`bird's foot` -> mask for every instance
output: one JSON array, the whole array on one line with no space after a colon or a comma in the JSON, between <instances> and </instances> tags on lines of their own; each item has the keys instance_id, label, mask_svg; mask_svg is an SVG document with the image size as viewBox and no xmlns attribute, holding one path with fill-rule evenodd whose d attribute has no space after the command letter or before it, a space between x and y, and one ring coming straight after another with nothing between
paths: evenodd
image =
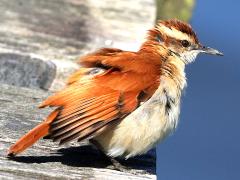
<instances>
[{"instance_id":1,"label":"bird's foot","mask_svg":"<svg viewBox=\"0 0 240 180\"><path fill-rule=\"evenodd\" d=\"M112 164L114 170L117 170L123 172L128 172L132 169L130 167L126 166L125 166L118 161L117 159L110 157L108 157Z\"/></svg>"}]
</instances>

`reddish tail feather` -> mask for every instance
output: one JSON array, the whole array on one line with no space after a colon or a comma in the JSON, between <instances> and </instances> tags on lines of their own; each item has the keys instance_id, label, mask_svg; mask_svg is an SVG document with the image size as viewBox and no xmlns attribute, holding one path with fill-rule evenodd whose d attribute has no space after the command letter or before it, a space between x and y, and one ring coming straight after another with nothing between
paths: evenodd
<instances>
[{"instance_id":1,"label":"reddish tail feather","mask_svg":"<svg viewBox=\"0 0 240 180\"><path fill-rule=\"evenodd\" d=\"M12 145L8 151L8 156L14 156L22 152L32 145L41 138L49 134L50 123L55 119L58 114L59 110L55 110L48 116L46 120L38 125L23 136L13 145Z\"/></svg>"}]
</instances>

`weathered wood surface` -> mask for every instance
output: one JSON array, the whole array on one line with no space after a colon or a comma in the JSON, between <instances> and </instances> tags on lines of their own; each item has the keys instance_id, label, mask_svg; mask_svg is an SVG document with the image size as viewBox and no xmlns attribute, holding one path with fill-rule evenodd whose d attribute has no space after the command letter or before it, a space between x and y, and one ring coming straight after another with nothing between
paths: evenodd
<instances>
[{"instance_id":1,"label":"weathered wood surface","mask_svg":"<svg viewBox=\"0 0 240 180\"><path fill-rule=\"evenodd\" d=\"M18 74L23 72L17 70L12 64L26 64L23 60L27 56L35 61L45 61L48 69L57 73L49 75L49 83L52 83L51 87L36 83L22 83L22 81L16 82L6 78L4 82L10 84L21 86L30 87L34 86L39 88L43 86L49 89L55 90L63 87L65 78L79 67L73 62L81 55L97 49L101 47L115 47L130 50L136 50L145 37L147 29L153 26L155 19L155 5L153 0L123 0L119 1L111 0L88 0L86 1L80 0L0 0L0 57L6 53L15 55L17 54L10 65L0 66L0 73L2 68L10 70L13 75L19 76ZM56 67L49 66L52 62ZM44 72L41 71L43 75L39 74L40 77L44 76ZM25 70L27 74L30 71Z\"/></svg>"},{"instance_id":2,"label":"weathered wood surface","mask_svg":"<svg viewBox=\"0 0 240 180\"><path fill-rule=\"evenodd\" d=\"M0 85L0 168L0 179L9 179L13 178L18 179L72 179L76 178L81 179L128 179L155 179L155 150L146 155L125 161L125 160L120 161L125 165L131 168L125 172L121 172L111 169L113 168L111 164L98 150L84 142L80 144L75 142L70 144L59 147L57 143L55 143L50 140L41 140L30 149L18 156L12 159L8 159L6 156L7 149L22 135L32 128L46 117L46 116L51 109L38 109L37 107L42 100L50 94L40 90L35 90L23 88L19 88L7 85Z\"/></svg>"},{"instance_id":3,"label":"weathered wood surface","mask_svg":"<svg viewBox=\"0 0 240 180\"><path fill-rule=\"evenodd\" d=\"M14 86L0 84L0 179L115 179L156 179L155 170L155 150L147 155L126 161L121 162L133 169L126 172L120 172L112 169L111 163L104 158L98 151L90 146L85 142L79 147L79 143L74 143L64 146L58 147L58 145L48 140L42 140L20 156L11 160L6 157L6 152L10 145L16 141L19 137L33 127L47 115L50 109L45 109L39 110L37 106L50 92L39 90L20 88L21 87L56 90L62 88L65 80L72 72L78 68L74 60L80 56L101 47L115 47L130 50L136 50L139 46L140 42L144 39L146 32L154 23L155 19L155 5L153 0L124 0L120 1L110 0L89 0L87 1L79 0L0 0L0 83L6 83Z\"/></svg>"}]
</instances>

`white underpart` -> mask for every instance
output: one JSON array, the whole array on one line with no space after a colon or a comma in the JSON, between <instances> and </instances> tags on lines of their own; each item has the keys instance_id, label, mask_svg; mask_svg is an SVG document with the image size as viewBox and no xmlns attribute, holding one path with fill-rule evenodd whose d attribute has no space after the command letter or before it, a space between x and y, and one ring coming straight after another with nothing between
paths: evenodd
<instances>
[{"instance_id":1,"label":"white underpart","mask_svg":"<svg viewBox=\"0 0 240 180\"><path fill-rule=\"evenodd\" d=\"M178 79L178 83L166 75L167 76L161 76L160 85L152 97L133 112L125 118L118 124L112 127L95 138L101 146L107 155L114 157L120 156L124 156L127 158L137 155L145 153L152 148L159 142L163 140L171 131L175 129L178 123L178 118L180 110L180 98L182 89L186 86L186 83L184 69L185 65L182 60L179 59L179 62L175 64L179 71L180 76ZM166 106L169 98L171 98L174 103L171 103L171 108L167 109Z\"/></svg>"}]
</instances>

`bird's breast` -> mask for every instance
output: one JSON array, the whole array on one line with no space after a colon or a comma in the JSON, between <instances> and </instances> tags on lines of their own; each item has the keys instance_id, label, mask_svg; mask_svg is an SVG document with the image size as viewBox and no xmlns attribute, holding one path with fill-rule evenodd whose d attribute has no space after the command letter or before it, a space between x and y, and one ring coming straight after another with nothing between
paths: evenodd
<instances>
[{"instance_id":1,"label":"bird's breast","mask_svg":"<svg viewBox=\"0 0 240 180\"><path fill-rule=\"evenodd\" d=\"M153 95L149 100L145 102L134 111L123 119L122 121L114 125L102 134L95 138L107 154L112 157L123 156L127 158L137 155L145 153L158 143L158 142L163 140L172 130L176 128L178 120L180 105L180 101L181 91L174 81L163 76L160 80L160 85L156 91Z\"/></svg>"}]
</instances>

